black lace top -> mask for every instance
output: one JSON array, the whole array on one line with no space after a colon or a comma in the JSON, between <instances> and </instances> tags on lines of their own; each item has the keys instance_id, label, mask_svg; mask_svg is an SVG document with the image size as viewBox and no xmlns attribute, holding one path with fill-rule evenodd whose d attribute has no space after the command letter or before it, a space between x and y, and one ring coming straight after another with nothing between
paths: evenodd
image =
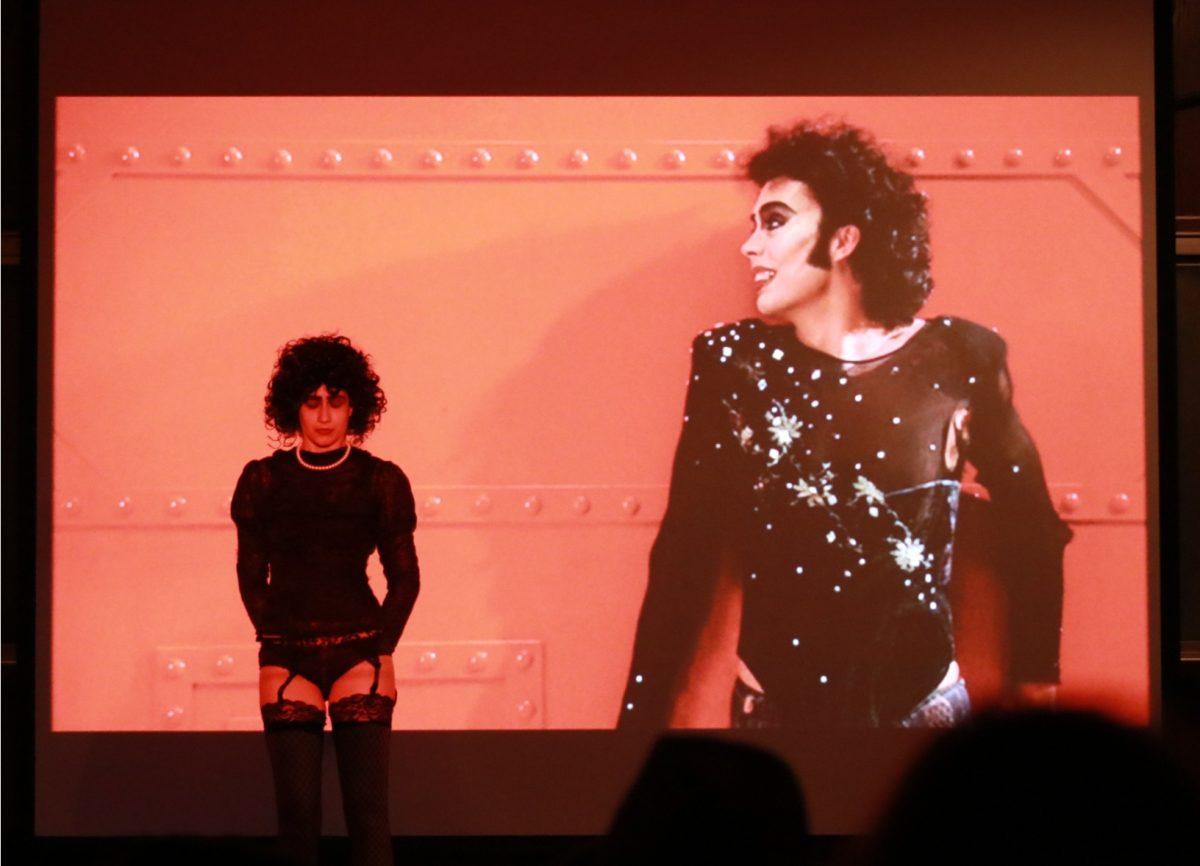
<instances>
[{"instance_id":1,"label":"black lace top","mask_svg":"<svg viewBox=\"0 0 1200 866\"><path fill-rule=\"evenodd\" d=\"M343 464L323 472L301 467L293 450L281 450L246 465L237 483L231 508L238 535L237 572L241 596L259 639L269 635L296 638L342 635L378 629L380 654L392 653L415 603L419 588L419 570L413 539L416 518L410 483L398 466L355 448ZM382 605L370 590L366 573L367 558L378 548L388 588ZM344 453L340 450L317 454L304 452L306 462L314 465L331 464Z\"/></svg>"},{"instance_id":2,"label":"black lace top","mask_svg":"<svg viewBox=\"0 0 1200 866\"><path fill-rule=\"evenodd\" d=\"M1013 408L1003 340L990 330L962 319L932 319L898 350L878 359L847 363L799 343L791 326L773 326L754 319L716 327L696 337L681 439L675 456L667 511L652 551L648 587L638 624L633 660L618 720L620 726L663 725L705 619L723 561L737 569L744 589L738 654L790 724L888 724L902 718L941 681L955 655L947 593L964 458L974 464L991 499L1004 555L999 567L1016 601L1010 675L1025 681L1057 682L1062 590L1062 551L1071 534L1051 505L1037 451Z\"/></svg>"}]
</instances>

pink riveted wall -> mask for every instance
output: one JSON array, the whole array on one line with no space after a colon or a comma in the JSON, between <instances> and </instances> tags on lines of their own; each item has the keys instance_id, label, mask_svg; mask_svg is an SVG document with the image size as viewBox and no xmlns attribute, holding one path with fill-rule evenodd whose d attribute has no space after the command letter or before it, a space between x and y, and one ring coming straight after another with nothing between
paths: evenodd
<instances>
[{"instance_id":1,"label":"pink riveted wall","mask_svg":"<svg viewBox=\"0 0 1200 866\"><path fill-rule=\"evenodd\" d=\"M690 336L713 323L752 314L752 291L739 250L754 189L739 177L736 157L761 141L766 125L829 112L874 131L930 195L936 288L926 314L951 313L997 327L1008 343L1018 406L1041 449L1056 503L1077 532L1067 554L1062 699L1145 721L1149 690L1144 453L1143 285L1136 100L1129 98L422 98L388 99L71 98L59 100L55 254L54 497L52 710L56 731L256 728L253 635L237 597L228 499L243 463L270 450L261 422L262 393L277 347L298 335L340 329L373 355L391 406L366 448L403 466L416 487L424 589L396 658L401 690L397 728L604 728L613 725L680 422ZM998 686L994 607L984 572L959 609L966 672L984 703ZM706 665L727 670L729 631L714 627ZM723 701L719 690L693 695L702 721Z\"/></svg>"}]
</instances>

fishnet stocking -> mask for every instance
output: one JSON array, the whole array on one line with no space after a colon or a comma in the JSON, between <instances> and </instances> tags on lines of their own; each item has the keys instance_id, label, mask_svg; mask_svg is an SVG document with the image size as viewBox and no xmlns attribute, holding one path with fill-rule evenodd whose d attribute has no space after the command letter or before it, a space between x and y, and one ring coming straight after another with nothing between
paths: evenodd
<instances>
[{"instance_id":1,"label":"fishnet stocking","mask_svg":"<svg viewBox=\"0 0 1200 866\"><path fill-rule=\"evenodd\" d=\"M280 846L285 862L299 866L316 866L321 824L321 770L323 739L322 729L313 723L289 727L281 726L266 730L266 739L273 775L277 807Z\"/></svg>"},{"instance_id":2,"label":"fishnet stocking","mask_svg":"<svg viewBox=\"0 0 1200 866\"><path fill-rule=\"evenodd\" d=\"M388 806L388 764L390 731L390 704L389 700L388 723L372 722L365 723L335 724L333 734L346 823L350 840L352 866L393 866L393 858Z\"/></svg>"}]
</instances>

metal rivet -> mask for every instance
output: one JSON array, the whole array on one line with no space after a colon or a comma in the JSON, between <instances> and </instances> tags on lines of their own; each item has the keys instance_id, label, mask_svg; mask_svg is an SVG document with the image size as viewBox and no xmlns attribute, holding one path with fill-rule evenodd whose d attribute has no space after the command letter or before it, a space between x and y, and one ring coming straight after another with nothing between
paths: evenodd
<instances>
[{"instance_id":1,"label":"metal rivet","mask_svg":"<svg viewBox=\"0 0 1200 866\"><path fill-rule=\"evenodd\" d=\"M714 164L719 168L726 168L733 167L737 161L737 155L731 149L722 149L714 158Z\"/></svg>"},{"instance_id":2,"label":"metal rivet","mask_svg":"<svg viewBox=\"0 0 1200 866\"><path fill-rule=\"evenodd\" d=\"M178 146L173 152L171 156L171 160L175 165L180 166L184 165L192 158L192 152L187 146Z\"/></svg>"},{"instance_id":3,"label":"metal rivet","mask_svg":"<svg viewBox=\"0 0 1200 866\"><path fill-rule=\"evenodd\" d=\"M281 148L273 154L271 162L272 166L277 169L284 169L290 166L293 162L293 158L290 152L286 149Z\"/></svg>"},{"instance_id":4,"label":"metal rivet","mask_svg":"<svg viewBox=\"0 0 1200 866\"><path fill-rule=\"evenodd\" d=\"M187 668L187 664L185 660L181 658L173 658L168 660L164 667L164 672L166 676L173 678L178 678L183 676L186 672Z\"/></svg>"},{"instance_id":5,"label":"metal rivet","mask_svg":"<svg viewBox=\"0 0 1200 866\"><path fill-rule=\"evenodd\" d=\"M1110 511L1115 514L1122 514L1127 512L1131 505L1131 499L1126 493L1118 493L1110 499L1109 507Z\"/></svg>"},{"instance_id":6,"label":"metal rivet","mask_svg":"<svg viewBox=\"0 0 1200 866\"><path fill-rule=\"evenodd\" d=\"M1105 164L1112 166L1120 162L1123 156L1123 149L1119 146L1113 146L1108 148L1105 154L1104 159Z\"/></svg>"},{"instance_id":7,"label":"metal rivet","mask_svg":"<svg viewBox=\"0 0 1200 866\"><path fill-rule=\"evenodd\" d=\"M443 503L442 497L435 495L426 498L422 505L424 513L431 515L437 513L440 509Z\"/></svg>"},{"instance_id":8,"label":"metal rivet","mask_svg":"<svg viewBox=\"0 0 1200 866\"><path fill-rule=\"evenodd\" d=\"M81 504L79 500L75 498L69 498L63 504L63 509L69 514L74 515L79 513L81 509Z\"/></svg>"},{"instance_id":9,"label":"metal rivet","mask_svg":"<svg viewBox=\"0 0 1200 866\"><path fill-rule=\"evenodd\" d=\"M222 163L228 167L234 167L241 163L244 157L242 151L236 147L230 147L222 154Z\"/></svg>"},{"instance_id":10,"label":"metal rivet","mask_svg":"<svg viewBox=\"0 0 1200 866\"><path fill-rule=\"evenodd\" d=\"M180 496L171 498L167 504L168 513L176 517L181 516L187 505L187 498Z\"/></svg>"},{"instance_id":11,"label":"metal rivet","mask_svg":"<svg viewBox=\"0 0 1200 866\"><path fill-rule=\"evenodd\" d=\"M215 667L218 674L224 675L228 675L232 673L234 664L234 659L231 655L225 654L217 658L215 662Z\"/></svg>"},{"instance_id":12,"label":"metal rivet","mask_svg":"<svg viewBox=\"0 0 1200 866\"><path fill-rule=\"evenodd\" d=\"M417 667L420 671L425 672L431 671L435 667L438 657L436 652L432 651L426 651L419 656L417 660Z\"/></svg>"},{"instance_id":13,"label":"metal rivet","mask_svg":"<svg viewBox=\"0 0 1200 866\"><path fill-rule=\"evenodd\" d=\"M1065 166L1071 163L1073 159L1073 151L1069 148L1060 148L1056 153L1054 159L1055 164L1061 167Z\"/></svg>"},{"instance_id":14,"label":"metal rivet","mask_svg":"<svg viewBox=\"0 0 1200 866\"><path fill-rule=\"evenodd\" d=\"M678 168L683 166L686 162L687 156L682 150L674 149L664 156L664 164L669 168Z\"/></svg>"},{"instance_id":15,"label":"metal rivet","mask_svg":"<svg viewBox=\"0 0 1200 866\"><path fill-rule=\"evenodd\" d=\"M1081 498L1079 493L1072 491L1064 494L1060 499L1060 506L1062 510L1071 513L1077 512L1081 504Z\"/></svg>"},{"instance_id":16,"label":"metal rivet","mask_svg":"<svg viewBox=\"0 0 1200 866\"><path fill-rule=\"evenodd\" d=\"M521 168L531 168L536 166L540 160L539 154L534 149L525 149L519 155L517 159L517 165Z\"/></svg>"},{"instance_id":17,"label":"metal rivet","mask_svg":"<svg viewBox=\"0 0 1200 866\"><path fill-rule=\"evenodd\" d=\"M391 165L394 159L393 154L386 148L378 148L373 153L371 159L372 166L376 168L385 168Z\"/></svg>"},{"instance_id":18,"label":"metal rivet","mask_svg":"<svg viewBox=\"0 0 1200 866\"><path fill-rule=\"evenodd\" d=\"M919 147L914 147L907 153L906 160L910 166L919 166L926 160L926 153L924 149Z\"/></svg>"},{"instance_id":19,"label":"metal rivet","mask_svg":"<svg viewBox=\"0 0 1200 866\"><path fill-rule=\"evenodd\" d=\"M618 154L617 161L618 166L622 168L629 168L635 165L638 159L638 154L632 148L625 148Z\"/></svg>"},{"instance_id":20,"label":"metal rivet","mask_svg":"<svg viewBox=\"0 0 1200 866\"><path fill-rule=\"evenodd\" d=\"M956 155L956 162L958 166L963 168L971 166L975 160L975 151L971 148L962 148Z\"/></svg>"},{"instance_id":21,"label":"metal rivet","mask_svg":"<svg viewBox=\"0 0 1200 866\"><path fill-rule=\"evenodd\" d=\"M636 497L631 496L625 498L622 502L622 508L625 513L631 517L635 515L640 511L641 503Z\"/></svg>"},{"instance_id":22,"label":"metal rivet","mask_svg":"<svg viewBox=\"0 0 1200 866\"><path fill-rule=\"evenodd\" d=\"M524 649L517 652L514 658L516 665L522 669L527 669L533 664L534 658L533 651Z\"/></svg>"},{"instance_id":23,"label":"metal rivet","mask_svg":"<svg viewBox=\"0 0 1200 866\"><path fill-rule=\"evenodd\" d=\"M585 149L575 149L568 158L568 164L574 168L581 168L587 165L591 157Z\"/></svg>"},{"instance_id":24,"label":"metal rivet","mask_svg":"<svg viewBox=\"0 0 1200 866\"><path fill-rule=\"evenodd\" d=\"M528 514L535 515L539 513L542 509L542 502L539 496L534 495L527 498L523 503L523 507Z\"/></svg>"},{"instance_id":25,"label":"metal rivet","mask_svg":"<svg viewBox=\"0 0 1200 866\"><path fill-rule=\"evenodd\" d=\"M591 510L591 501L585 496L580 495L575 498L572 503L572 510L579 515L585 515Z\"/></svg>"},{"instance_id":26,"label":"metal rivet","mask_svg":"<svg viewBox=\"0 0 1200 866\"><path fill-rule=\"evenodd\" d=\"M118 512L124 515L128 515L132 513L133 507L133 501L131 497L123 497L117 501L116 505Z\"/></svg>"},{"instance_id":27,"label":"metal rivet","mask_svg":"<svg viewBox=\"0 0 1200 866\"><path fill-rule=\"evenodd\" d=\"M475 512L479 514L483 514L490 511L493 503L490 497L485 493L478 496L474 501L472 507Z\"/></svg>"},{"instance_id":28,"label":"metal rivet","mask_svg":"<svg viewBox=\"0 0 1200 866\"><path fill-rule=\"evenodd\" d=\"M1018 147L1013 147L1006 152L1004 159L1005 164L1011 167L1020 165L1024 156L1023 150Z\"/></svg>"},{"instance_id":29,"label":"metal rivet","mask_svg":"<svg viewBox=\"0 0 1200 866\"><path fill-rule=\"evenodd\" d=\"M343 161L343 156L341 152L336 149L327 149L322 155L321 160L321 165L327 169L334 169L340 166Z\"/></svg>"},{"instance_id":30,"label":"metal rivet","mask_svg":"<svg viewBox=\"0 0 1200 866\"><path fill-rule=\"evenodd\" d=\"M487 651L480 651L471 655L467 662L467 667L470 672L480 672L486 668L489 657Z\"/></svg>"},{"instance_id":31,"label":"metal rivet","mask_svg":"<svg viewBox=\"0 0 1200 866\"><path fill-rule=\"evenodd\" d=\"M536 715L537 709L536 705L532 701L526 700L519 703L516 708L518 715L525 719L531 719Z\"/></svg>"},{"instance_id":32,"label":"metal rivet","mask_svg":"<svg viewBox=\"0 0 1200 866\"><path fill-rule=\"evenodd\" d=\"M444 160L443 154L436 149L431 148L424 153L421 159L422 165L428 168L436 168L441 165Z\"/></svg>"},{"instance_id":33,"label":"metal rivet","mask_svg":"<svg viewBox=\"0 0 1200 866\"><path fill-rule=\"evenodd\" d=\"M141 156L139 149L135 146L129 146L124 150L120 156L121 162L127 165L131 165L137 162Z\"/></svg>"},{"instance_id":34,"label":"metal rivet","mask_svg":"<svg viewBox=\"0 0 1200 866\"><path fill-rule=\"evenodd\" d=\"M177 705L169 708L163 714L164 718L167 722L172 724L180 722L185 712L183 708Z\"/></svg>"},{"instance_id":35,"label":"metal rivet","mask_svg":"<svg viewBox=\"0 0 1200 866\"><path fill-rule=\"evenodd\" d=\"M81 144L77 143L69 148L66 152L67 159L73 162L78 162L83 160L86 156L87 152L85 147Z\"/></svg>"},{"instance_id":36,"label":"metal rivet","mask_svg":"<svg viewBox=\"0 0 1200 866\"><path fill-rule=\"evenodd\" d=\"M482 168L486 166L492 161L493 157L489 150L481 147L475 149L471 154L469 158L470 164L477 168Z\"/></svg>"}]
</instances>

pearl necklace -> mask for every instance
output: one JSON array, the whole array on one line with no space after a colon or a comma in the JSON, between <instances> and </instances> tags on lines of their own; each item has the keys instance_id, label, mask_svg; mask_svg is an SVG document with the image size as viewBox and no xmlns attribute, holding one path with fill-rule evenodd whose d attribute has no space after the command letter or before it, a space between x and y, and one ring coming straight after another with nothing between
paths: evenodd
<instances>
[{"instance_id":1,"label":"pearl necklace","mask_svg":"<svg viewBox=\"0 0 1200 866\"><path fill-rule=\"evenodd\" d=\"M310 464L305 462L301 454L301 445L295 446L295 453L297 460L304 468L315 471L328 471L337 467L346 461L350 454L352 449L351 445L347 443L344 454L334 462L328 465L323 466Z\"/></svg>"}]
</instances>

